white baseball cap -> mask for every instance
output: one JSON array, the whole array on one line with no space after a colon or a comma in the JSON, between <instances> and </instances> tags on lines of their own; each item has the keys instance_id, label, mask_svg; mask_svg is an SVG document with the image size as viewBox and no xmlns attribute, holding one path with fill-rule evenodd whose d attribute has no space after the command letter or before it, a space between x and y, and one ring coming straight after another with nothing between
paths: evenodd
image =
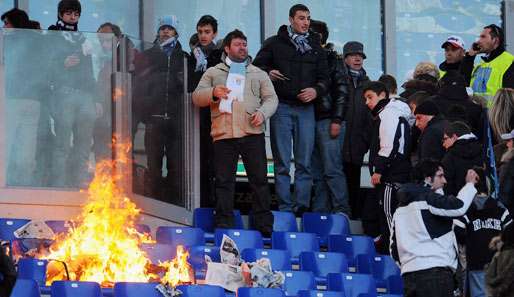
<instances>
[{"instance_id":1,"label":"white baseball cap","mask_svg":"<svg viewBox=\"0 0 514 297\"><path fill-rule=\"evenodd\" d=\"M454 35L450 36L449 36L446 41L442 44L441 48L445 48L448 44L450 44L456 47L460 48L465 49L465 47L463 39L461 37Z\"/></svg>"},{"instance_id":2,"label":"white baseball cap","mask_svg":"<svg viewBox=\"0 0 514 297\"><path fill-rule=\"evenodd\" d=\"M513 129L510 133L506 133L501 135L501 139L503 140L507 140L514 139L514 131Z\"/></svg>"}]
</instances>

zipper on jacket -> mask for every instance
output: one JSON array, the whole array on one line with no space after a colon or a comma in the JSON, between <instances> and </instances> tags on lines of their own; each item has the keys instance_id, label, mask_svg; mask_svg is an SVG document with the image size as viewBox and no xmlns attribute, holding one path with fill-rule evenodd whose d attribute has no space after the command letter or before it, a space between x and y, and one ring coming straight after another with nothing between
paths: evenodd
<instances>
[{"instance_id":1,"label":"zipper on jacket","mask_svg":"<svg viewBox=\"0 0 514 297\"><path fill-rule=\"evenodd\" d=\"M169 85L170 67L171 55L167 57L167 62L166 81L166 87L165 104L165 108L164 119L168 119L168 113L169 95Z\"/></svg>"}]
</instances>

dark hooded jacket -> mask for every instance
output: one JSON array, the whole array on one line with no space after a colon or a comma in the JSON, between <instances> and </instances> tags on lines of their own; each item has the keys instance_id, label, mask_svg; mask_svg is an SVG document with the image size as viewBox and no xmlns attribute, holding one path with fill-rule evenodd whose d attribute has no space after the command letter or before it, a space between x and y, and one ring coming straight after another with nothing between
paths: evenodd
<instances>
[{"instance_id":1,"label":"dark hooded jacket","mask_svg":"<svg viewBox=\"0 0 514 297\"><path fill-rule=\"evenodd\" d=\"M278 70L289 79L273 82L274 87L280 102L295 105L304 105L311 104L314 102L305 103L299 100L297 97L301 90L307 88L313 88L316 90L318 97L323 96L328 91L329 78L327 60L325 51L321 47L319 35L312 32L309 33L308 42L313 49L303 54L296 49L295 44L291 41L286 25L282 25L279 29L277 35L271 37L265 40L253 63L256 66L268 73L272 70Z\"/></svg>"},{"instance_id":2,"label":"dark hooded jacket","mask_svg":"<svg viewBox=\"0 0 514 297\"><path fill-rule=\"evenodd\" d=\"M135 73L136 77L135 92L135 109L138 116L143 122L152 116L171 116L177 113L180 109L183 102L184 88L184 59L189 56L184 52L178 40L169 57L161 48L159 43L137 56L135 63Z\"/></svg>"},{"instance_id":3,"label":"dark hooded jacket","mask_svg":"<svg viewBox=\"0 0 514 297\"><path fill-rule=\"evenodd\" d=\"M449 149L442 160L442 164L444 169L445 175L447 182L444 192L451 195L456 195L461 188L465 185L465 179L468 169L471 169L476 166L483 167L484 161L484 157L482 145L476 138L471 139L459 139Z\"/></svg>"},{"instance_id":4,"label":"dark hooded jacket","mask_svg":"<svg viewBox=\"0 0 514 297\"><path fill-rule=\"evenodd\" d=\"M344 80L344 72L338 67L338 63L343 63L343 62L335 50L325 49L327 58L329 73L329 85L328 92L324 95L317 98L315 106L315 112L316 120L331 119L332 122L337 123L341 123L344 119L346 109L348 93Z\"/></svg>"},{"instance_id":5,"label":"dark hooded jacket","mask_svg":"<svg viewBox=\"0 0 514 297\"><path fill-rule=\"evenodd\" d=\"M431 95L435 95L437 92L437 86L435 82L427 80L421 79L411 79L403 84L404 91L400 94L399 95L404 98L408 99L410 96L419 91L424 91L430 94Z\"/></svg>"},{"instance_id":6,"label":"dark hooded jacket","mask_svg":"<svg viewBox=\"0 0 514 297\"><path fill-rule=\"evenodd\" d=\"M471 101L467 93L465 79L461 74L455 71L449 71L439 82L439 89L436 95L431 98L437 105L443 116L451 122L454 121L462 121L468 124L471 128L473 133L480 139L482 139L484 121L482 117L482 108Z\"/></svg>"},{"instance_id":7,"label":"dark hooded jacket","mask_svg":"<svg viewBox=\"0 0 514 297\"><path fill-rule=\"evenodd\" d=\"M424 130L419 137L417 146L418 150L418 160L422 160L428 158L440 160L444 157L445 151L442 145L444 130L448 123L446 119L440 115L436 115L432 120L428 122L427 126Z\"/></svg>"}]
</instances>

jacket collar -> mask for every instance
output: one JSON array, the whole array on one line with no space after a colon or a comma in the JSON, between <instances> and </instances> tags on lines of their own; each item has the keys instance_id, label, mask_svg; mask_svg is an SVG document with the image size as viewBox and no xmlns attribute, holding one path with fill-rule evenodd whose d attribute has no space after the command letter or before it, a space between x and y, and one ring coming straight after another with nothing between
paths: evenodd
<instances>
[{"instance_id":1,"label":"jacket collar","mask_svg":"<svg viewBox=\"0 0 514 297\"><path fill-rule=\"evenodd\" d=\"M390 99L381 99L373 109L371 112L373 117L375 117L375 118L384 110L386 106L390 101Z\"/></svg>"},{"instance_id":2,"label":"jacket collar","mask_svg":"<svg viewBox=\"0 0 514 297\"><path fill-rule=\"evenodd\" d=\"M484 62L489 62L493 60L499 56L505 51L505 47L504 46L500 46L494 50L488 55L482 57L482 60L486 61Z\"/></svg>"}]
</instances>

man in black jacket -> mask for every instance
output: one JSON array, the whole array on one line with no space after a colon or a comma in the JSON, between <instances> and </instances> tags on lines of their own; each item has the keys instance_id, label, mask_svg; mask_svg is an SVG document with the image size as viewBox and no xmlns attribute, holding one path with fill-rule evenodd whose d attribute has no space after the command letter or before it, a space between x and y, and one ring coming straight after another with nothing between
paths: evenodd
<instances>
[{"instance_id":1,"label":"man in black jacket","mask_svg":"<svg viewBox=\"0 0 514 297\"><path fill-rule=\"evenodd\" d=\"M196 39L192 45L189 64L190 64L190 78L188 86L190 92L195 90L202 76L208 68L212 67L220 63L223 50L217 46L215 41L218 31L218 22L212 15L204 15L198 21L196 27L196 32L192 39ZM214 202L214 190L213 141L211 135L211 118L210 107L200 108L200 165L200 196L202 205L208 205Z\"/></svg>"},{"instance_id":2,"label":"man in black jacket","mask_svg":"<svg viewBox=\"0 0 514 297\"><path fill-rule=\"evenodd\" d=\"M322 45L327 55L329 74L331 83L327 94L318 98L315 104L316 128L315 145L312 162L312 166L314 186L314 195L312 203L312 211L326 213L343 213L350 216L351 212L348 202L348 191L346 183L346 178L343 171L342 152L342 147L344 138L345 126L344 122L345 94L342 90L342 81L337 77L342 74L336 70L336 66L340 61L336 51L327 48L326 44L328 37L328 28L325 22L311 20L311 29L316 33L320 34Z\"/></svg>"},{"instance_id":3,"label":"man in black jacket","mask_svg":"<svg viewBox=\"0 0 514 297\"><path fill-rule=\"evenodd\" d=\"M88 163L91 150L91 143L96 119L103 113L101 98L96 91L97 87L93 72L92 52L87 36L77 30L81 12L81 3L77 0L61 0L58 5L58 21L47 29L61 31L61 33L53 32L47 38L53 38L53 46L50 59L50 78L53 89L53 94L49 106L50 113L54 121L55 143L52 159L52 173L51 182L58 187L84 187L88 185L90 178L88 170ZM69 145L73 138L73 146Z\"/></svg>"},{"instance_id":4,"label":"man in black jacket","mask_svg":"<svg viewBox=\"0 0 514 297\"><path fill-rule=\"evenodd\" d=\"M0 246L0 297L9 297L16 280L17 273L14 264L4 248L4 246Z\"/></svg>"},{"instance_id":5,"label":"man in black jacket","mask_svg":"<svg viewBox=\"0 0 514 297\"><path fill-rule=\"evenodd\" d=\"M369 80L363 67L364 60L366 57L363 44L356 41L351 41L344 44L343 51L344 62L337 64L338 75L336 84L341 85L340 89L345 95L346 101L346 105L344 117L346 126L343 147L343 165L347 181L349 192L349 196L353 217L360 217L361 210L364 202L360 194L360 184L361 170L364 156L369 148L369 132L371 128L371 116L363 97L363 87Z\"/></svg>"},{"instance_id":6,"label":"man in black jacket","mask_svg":"<svg viewBox=\"0 0 514 297\"><path fill-rule=\"evenodd\" d=\"M444 129L443 145L447 151L442 160L442 163L447 183L444 189L445 194L452 195L457 195L458 191L464 186L467 170L476 167L483 167L484 163L483 146L465 123L457 121L450 124Z\"/></svg>"},{"instance_id":7,"label":"man in black jacket","mask_svg":"<svg viewBox=\"0 0 514 297\"><path fill-rule=\"evenodd\" d=\"M421 131L418 142L417 150L418 160L429 159L433 159L439 161L443 158L445 151L442 145L443 135L445 126L449 123L442 117L436 104L432 100L428 100L417 106L414 112L416 119L416 125Z\"/></svg>"},{"instance_id":8,"label":"man in black jacket","mask_svg":"<svg viewBox=\"0 0 514 297\"><path fill-rule=\"evenodd\" d=\"M253 63L269 74L279 99L279 105L277 111L270 120L271 131L271 145L274 161L275 189L279 199L279 209L283 211L293 211L300 215L309 209L310 203L312 183L311 160L314 147L315 127L314 100L327 92L328 80L328 71L326 55L320 44L319 36L310 31L310 10L304 5L298 4L291 7L289 13L290 25L284 25L279 28L277 35L270 37L264 42ZM295 196L290 195L290 163L292 151L294 153L295 171ZM293 141L294 151L291 146Z\"/></svg>"},{"instance_id":9,"label":"man in black jacket","mask_svg":"<svg viewBox=\"0 0 514 297\"><path fill-rule=\"evenodd\" d=\"M461 73L461 62L465 55L465 51L463 39L458 36L453 35L448 37L446 41L441 45L445 52L445 60L439 65L440 73L440 80L449 72Z\"/></svg>"},{"instance_id":10,"label":"man in black jacket","mask_svg":"<svg viewBox=\"0 0 514 297\"><path fill-rule=\"evenodd\" d=\"M145 184L145 195L171 202L177 203L177 200L169 201L173 199L180 199L180 178L182 174L179 165L181 161L179 153L180 149L180 111L183 105L184 83L184 59L187 54L183 52L179 42L176 27L177 22L175 16L167 16L160 19L158 23L158 35L153 47L143 52L141 56L136 60L136 75L137 79L136 96L140 114L139 116L145 124L145 134L144 139L147 156L148 174ZM166 158L167 176L163 178L162 166L164 155Z\"/></svg>"}]
</instances>

